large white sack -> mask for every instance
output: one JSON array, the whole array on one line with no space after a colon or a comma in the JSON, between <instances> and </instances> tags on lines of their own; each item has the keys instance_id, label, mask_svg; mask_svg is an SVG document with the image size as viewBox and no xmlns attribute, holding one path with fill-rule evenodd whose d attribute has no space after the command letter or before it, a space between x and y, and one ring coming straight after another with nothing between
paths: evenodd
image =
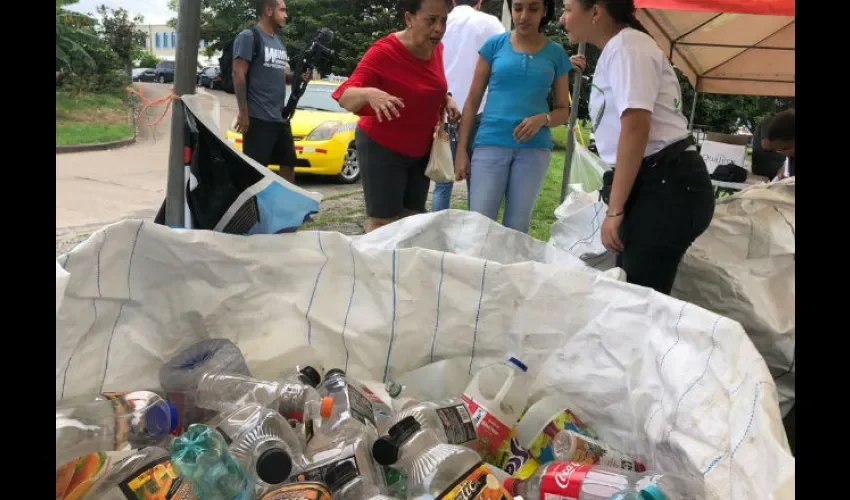
<instances>
[{"instance_id":1,"label":"large white sack","mask_svg":"<svg viewBox=\"0 0 850 500\"><path fill-rule=\"evenodd\" d=\"M465 255L418 248L381 249L373 237L354 240L338 233L313 232L245 237L198 231L181 231L138 221L125 221L102 230L58 261L72 274L57 320L56 398L158 385L157 372L163 362L189 344L206 337L228 337L242 349L254 375L261 377L279 373L281 357L307 343L324 353L327 367L338 365L360 379L385 380L437 359L470 355L472 371L510 355L520 355L545 389L566 395L574 409L611 445L640 457L659 470L704 473L714 499L794 498L795 467L781 423L775 388L765 364L739 324L695 306L591 272L531 261L506 264L474 257L475 249L456 248ZM446 213L417 216L423 233L430 232L425 221L431 221L447 234L456 234ZM464 232L486 235L485 217L474 214L463 220ZM515 241L497 240L508 255Z\"/></svg>"},{"instance_id":2,"label":"large white sack","mask_svg":"<svg viewBox=\"0 0 850 500\"><path fill-rule=\"evenodd\" d=\"M70 277L68 272L61 266L57 260L56 265L56 312L58 313L61 305L68 282Z\"/></svg>"},{"instance_id":3,"label":"large white sack","mask_svg":"<svg viewBox=\"0 0 850 500\"><path fill-rule=\"evenodd\" d=\"M713 219L708 229L696 240L683 259L672 292L674 296L736 320L742 325L765 360L777 385L783 414L790 410L795 400L795 281L795 179L791 178L778 183L757 185L718 201Z\"/></svg>"}]
</instances>

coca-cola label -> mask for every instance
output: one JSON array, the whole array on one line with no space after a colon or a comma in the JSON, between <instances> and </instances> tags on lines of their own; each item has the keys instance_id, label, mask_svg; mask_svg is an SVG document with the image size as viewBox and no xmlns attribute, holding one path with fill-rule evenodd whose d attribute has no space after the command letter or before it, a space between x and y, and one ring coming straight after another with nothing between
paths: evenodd
<instances>
[{"instance_id":1,"label":"coca-cola label","mask_svg":"<svg viewBox=\"0 0 850 500\"><path fill-rule=\"evenodd\" d=\"M498 479L492 472L488 464L481 462L468 471L448 489L438 496L436 500L512 500L512 496L507 492Z\"/></svg>"},{"instance_id":2,"label":"coca-cola label","mask_svg":"<svg viewBox=\"0 0 850 500\"><path fill-rule=\"evenodd\" d=\"M586 476L592 467L590 464L581 464L573 462L552 462L548 467L541 479L540 488L540 500L578 500L580 496L582 484ZM529 500L539 500L537 499L526 499Z\"/></svg>"},{"instance_id":3,"label":"coca-cola label","mask_svg":"<svg viewBox=\"0 0 850 500\"><path fill-rule=\"evenodd\" d=\"M464 394L462 398L471 416L478 438L479 445L484 456L488 461L493 461L499 448L510 436L511 429L493 415L484 407L479 405L469 396Z\"/></svg>"}]
</instances>

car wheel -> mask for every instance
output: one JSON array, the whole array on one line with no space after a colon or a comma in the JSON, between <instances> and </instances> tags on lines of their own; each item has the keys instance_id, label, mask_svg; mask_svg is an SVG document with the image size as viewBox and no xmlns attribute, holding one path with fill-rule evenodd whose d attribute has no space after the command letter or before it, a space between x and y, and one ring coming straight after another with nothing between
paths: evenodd
<instances>
[{"instance_id":1,"label":"car wheel","mask_svg":"<svg viewBox=\"0 0 850 500\"><path fill-rule=\"evenodd\" d=\"M164 84L165 82L165 77L164 75L160 75L158 80L160 84Z\"/></svg>"},{"instance_id":2,"label":"car wheel","mask_svg":"<svg viewBox=\"0 0 850 500\"><path fill-rule=\"evenodd\" d=\"M337 176L339 181L343 183L350 184L357 182L360 176L360 169L357 150L352 142L346 151L341 172Z\"/></svg>"}]
</instances>

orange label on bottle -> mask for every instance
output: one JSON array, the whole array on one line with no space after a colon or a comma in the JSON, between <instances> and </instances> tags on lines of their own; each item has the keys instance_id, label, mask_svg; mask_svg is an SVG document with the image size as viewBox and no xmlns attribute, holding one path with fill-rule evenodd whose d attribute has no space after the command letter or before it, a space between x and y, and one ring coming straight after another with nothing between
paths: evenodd
<instances>
[{"instance_id":1,"label":"orange label on bottle","mask_svg":"<svg viewBox=\"0 0 850 500\"><path fill-rule=\"evenodd\" d=\"M504 489L498 478L492 473L489 465L485 463L481 462L465 473L462 478L447 490L437 497L437 500L512 500L512 497L508 491Z\"/></svg>"},{"instance_id":2,"label":"orange label on bottle","mask_svg":"<svg viewBox=\"0 0 850 500\"><path fill-rule=\"evenodd\" d=\"M331 500L331 494L323 484L315 482L300 482L286 485L268 493L262 496L262 500Z\"/></svg>"}]
</instances>

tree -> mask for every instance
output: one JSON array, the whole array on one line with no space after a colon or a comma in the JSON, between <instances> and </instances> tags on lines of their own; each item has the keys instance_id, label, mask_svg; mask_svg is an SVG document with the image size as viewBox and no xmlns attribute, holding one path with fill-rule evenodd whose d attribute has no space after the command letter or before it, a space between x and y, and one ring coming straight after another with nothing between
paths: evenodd
<instances>
[{"instance_id":1,"label":"tree","mask_svg":"<svg viewBox=\"0 0 850 500\"><path fill-rule=\"evenodd\" d=\"M56 0L56 70L67 70L75 60L80 61L92 67L96 64L94 60L84 47L84 43L97 43L97 37L93 29L95 22L91 17L68 10L64 7L75 4L78 0Z\"/></svg>"},{"instance_id":2,"label":"tree","mask_svg":"<svg viewBox=\"0 0 850 500\"><path fill-rule=\"evenodd\" d=\"M132 75L133 61L141 55L141 46L147 38L146 33L136 27L145 21L140 14L131 18L128 12L124 8L113 9L104 5L100 5L96 8L101 18L100 27L100 35L117 56L126 71L129 80Z\"/></svg>"},{"instance_id":3,"label":"tree","mask_svg":"<svg viewBox=\"0 0 850 500\"><path fill-rule=\"evenodd\" d=\"M138 67L143 68L155 68L159 62L159 58L153 54L147 51L146 51L140 56Z\"/></svg>"}]
</instances>

